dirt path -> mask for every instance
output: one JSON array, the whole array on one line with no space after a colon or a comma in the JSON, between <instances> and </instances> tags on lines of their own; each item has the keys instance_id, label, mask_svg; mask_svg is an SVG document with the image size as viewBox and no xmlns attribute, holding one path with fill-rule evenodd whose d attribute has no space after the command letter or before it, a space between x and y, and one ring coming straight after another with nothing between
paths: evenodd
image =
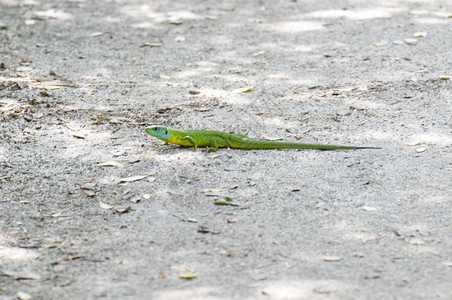
<instances>
[{"instance_id":1,"label":"dirt path","mask_svg":"<svg viewBox=\"0 0 452 300\"><path fill-rule=\"evenodd\" d=\"M452 55L452 1L384 1L375 6L362 1L182 1L84 1L0 0L0 299L8 299L152 299L452 299L452 125ZM143 132L146 126L155 124L181 128L212 129L246 134L256 138L283 138L288 141L382 147L382 150L344 151L286 150L248 151L223 149L215 153L195 152L172 145L155 146L156 140ZM214 205L215 198L231 197L239 206ZM121 179L142 174L141 180L121 183Z\"/></svg>"}]
</instances>

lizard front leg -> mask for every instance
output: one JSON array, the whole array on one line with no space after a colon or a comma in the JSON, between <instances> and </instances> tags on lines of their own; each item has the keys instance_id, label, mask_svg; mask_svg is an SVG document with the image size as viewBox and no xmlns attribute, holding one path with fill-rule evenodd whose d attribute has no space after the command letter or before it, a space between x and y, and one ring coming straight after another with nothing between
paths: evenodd
<instances>
[{"instance_id":1,"label":"lizard front leg","mask_svg":"<svg viewBox=\"0 0 452 300\"><path fill-rule=\"evenodd\" d=\"M190 136L185 136L185 137L181 139L183 140L187 140L192 144L194 152L195 151L197 150L197 144L195 140Z\"/></svg>"}]
</instances>

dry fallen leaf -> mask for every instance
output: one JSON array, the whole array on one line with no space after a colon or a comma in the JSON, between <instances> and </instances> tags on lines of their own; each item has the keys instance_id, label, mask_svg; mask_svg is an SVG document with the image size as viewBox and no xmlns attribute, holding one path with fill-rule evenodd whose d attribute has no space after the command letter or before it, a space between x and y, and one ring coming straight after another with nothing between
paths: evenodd
<instances>
[{"instance_id":1,"label":"dry fallen leaf","mask_svg":"<svg viewBox=\"0 0 452 300\"><path fill-rule=\"evenodd\" d=\"M342 260L342 258L338 256L326 256L322 258L324 261L329 262L334 262Z\"/></svg>"},{"instance_id":2,"label":"dry fallen leaf","mask_svg":"<svg viewBox=\"0 0 452 300\"><path fill-rule=\"evenodd\" d=\"M374 42L372 44L377 47L381 47L387 45L388 45L389 42L385 40L380 40L382 41Z\"/></svg>"},{"instance_id":3,"label":"dry fallen leaf","mask_svg":"<svg viewBox=\"0 0 452 300\"><path fill-rule=\"evenodd\" d=\"M29 271L28 270L24 271L11 273L3 271L1 272L4 274L10 277L14 277L14 279L19 280L37 280L41 279L41 275L32 271Z\"/></svg>"},{"instance_id":4,"label":"dry fallen leaf","mask_svg":"<svg viewBox=\"0 0 452 300\"><path fill-rule=\"evenodd\" d=\"M71 261L84 258L86 257L85 255L77 254L67 254L67 255L63 257L63 260L67 261Z\"/></svg>"},{"instance_id":5,"label":"dry fallen leaf","mask_svg":"<svg viewBox=\"0 0 452 300\"><path fill-rule=\"evenodd\" d=\"M442 265L448 267L452 267L452 261L446 261L442 263Z\"/></svg>"},{"instance_id":6,"label":"dry fallen leaf","mask_svg":"<svg viewBox=\"0 0 452 300\"><path fill-rule=\"evenodd\" d=\"M105 161L107 162L102 162L97 164L96 166L100 167L111 166L118 167L122 165L122 163L115 161Z\"/></svg>"},{"instance_id":7,"label":"dry fallen leaf","mask_svg":"<svg viewBox=\"0 0 452 300\"><path fill-rule=\"evenodd\" d=\"M423 31L419 32L415 32L413 35L414 38L426 37L427 36L427 32Z\"/></svg>"},{"instance_id":8,"label":"dry fallen leaf","mask_svg":"<svg viewBox=\"0 0 452 300\"><path fill-rule=\"evenodd\" d=\"M198 220L194 218L186 218L180 217L179 219L184 222L197 223L198 223Z\"/></svg>"},{"instance_id":9,"label":"dry fallen leaf","mask_svg":"<svg viewBox=\"0 0 452 300\"><path fill-rule=\"evenodd\" d=\"M170 19L169 18L168 23L174 25L179 25L183 24L183 21L179 19Z\"/></svg>"},{"instance_id":10,"label":"dry fallen leaf","mask_svg":"<svg viewBox=\"0 0 452 300\"><path fill-rule=\"evenodd\" d=\"M113 206L107 204L100 201L99 202L99 207L103 209L109 210L113 208Z\"/></svg>"},{"instance_id":11,"label":"dry fallen leaf","mask_svg":"<svg viewBox=\"0 0 452 300\"><path fill-rule=\"evenodd\" d=\"M405 145L410 146L416 146L421 144L421 142L419 141L411 141L413 142L409 142Z\"/></svg>"},{"instance_id":12,"label":"dry fallen leaf","mask_svg":"<svg viewBox=\"0 0 452 300\"><path fill-rule=\"evenodd\" d=\"M137 175L133 176L122 178L120 180L121 184L123 182L132 182L141 180L149 176L150 175Z\"/></svg>"},{"instance_id":13,"label":"dry fallen leaf","mask_svg":"<svg viewBox=\"0 0 452 300\"><path fill-rule=\"evenodd\" d=\"M16 67L16 72L29 72L33 70L33 68L26 66L22 66L17 68Z\"/></svg>"},{"instance_id":14,"label":"dry fallen leaf","mask_svg":"<svg viewBox=\"0 0 452 300\"><path fill-rule=\"evenodd\" d=\"M234 202L232 198L228 197L224 197L223 199L216 198L214 201L214 204L217 205L225 205L234 206L238 206L240 205L236 202Z\"/></svg>"},{"instance_id":15,"label":"dry fallen leaf","mask_svg":"<svg viewBox=\"0 0 452 300\"><path fill-rule=\"evenodd\" d=\"M60 211L59 213L51 214L51 217L56 218L60 217L62 213Z\"/></svg>"},{"instance_id":16,"label":"dry fallen leaf","mask_svg":"<svg viewBox=\"0 0 452 300\"><path fill-rule=\"evenodd\" d=\"M50 82L46 82L42 84L40 84L35 86L35 88L39 89L50 90L57 90L62 89L68 86L69 85L62 83L58 82L48 83Z\"/></svg>"},{"instance_id":17,"label":"dry fallen leaf","mask_svg":"<svg viewBox=\"0 0 452 300\"><path fill-rule=\"evenodd\" d=\"M141 174L141 175L150 176L154 176L155 174L155 172L144 172L142 173Z\"/></svg>"},{"instance_id":18,"label":"dry fallen leaf","mask_svg":"<svg viewBox=\"0 0 452 300\"><path fill-rule=\"evenodd\" d=\"M207 226L203 225L199 225L197 231L197 232L202 233L209 233L211 232L209 228Z\"/></svg>"},{"instance_id":19,"label":"dry fallen leaf","mask_svg":"<svg viewBox=\"0 0 452 300\"><path fill-rule=\"evenodd\" d=\"M131 198L130 199L131 202L136 203L140 202L141 200L141 196L137 195Z\"/></svg>"},{"instance_id":20,"label":"dry fallen leaf","mask_svg":"<svg viewBox=\"0 0 452 300\"><path fill-rule=\"evenodd\" d=\"M88 197L94 197L96 195L95 192L94 192L90 190L81 190L81 193Z\"/></svg>"},{"instance_id":21,"label":"dry fallen leaf","mask_svg":"<svg viewBox=\"0 0 452 300\"><path fill-rule=\"evenodd\" d=\"M374 211L377 209L375 207L363 206L362 209L366 211Z\"/></svg>"},{"instance_id":22,"label":"dry fallen leaf","mask_svg":"<svg viewBox=\"0 0 452 300\"><path fill-rule=\"evenodd\" d=\"M4 111L5 112L13 110L15 107L16 106L12 103L2 102L0 102L0 111Z\"/></svg>"},{"instance_id":23,"label":"dry fallen leaf","mask_svg":"<svg viewBox=\"0 0 452 300\"><path fill-rule=\"evenodd\" d=\"M92 190L96 188L96 184L95 179L91 179L90 181L85 183L80 186L81 189L87 189Z\"/></svg>"},{"instance_id":24,"label":"dry fallen leaf","mask_svg":"<svg viewBox=\"0 0 452 300\"><path fill-rule=\"evenodd\" d=\"M103 35L106 33L100 32L94 32L89 36L94 37L98 37Z\"/></svg>"},{"instance_id":25,"label":"dry fallen leaf","mask_svg":"<svg viewBox=\"0 0 452 300\"><path fill-rule=\"evenodd\" d=\"M288 137L288 135L287 135L283 137L269 137L263 134L262 135L264 139L264 140L273 141L277 141L282 140Z\"/></svg>"},{"instance_id":26,"label":"dry fallen leaf","mask_svg":"<svg viewBox=\"0 0 452 300\"><path fill-rule=\"evenodd\" d=\"M231 92L233 93L247 93L252 91L257 87L255 86L247 86L245 87L236 89Z\"/></svg>"},{"instance_id":27,"label":"dry fallen leaf","mask_svg":"<svg viewBox=\"0 0 452 300\"><path fill-rule=\"evenodd\" d=\"M180 274L179 277L183 279L193 279L197 277L197 273L195 272L186 271L186 272Z\"/></svg>"},{"instance_id":28,"label":"dry fallen leaf","mask_svg":"<svg viewBox=\"0 0 452 300\"><path fill-rule=\"evenodd\" d=\"M404 39L405 43L406 43L410 45L413 45L417 43L419 41L415 38L406 38Z\"/></svg>"},{"instance_id":29,"label":"dry fallen leaf","mask_svg":"<svg viewBox=\"0 0 452 300\"><path fill-rule=\"evenodd\" d=\"M265 53L265 51L261 50L263 51L259 51L252 54L253 56L257 56L261 55Z\"/></svg>"},{"instance_id":30,"label":"dry fallen leaf","mask_svg":"<svg viewBox=\"0 0 452 300\"><path fill-rule=\"evenodd\" d=\"M161 47L164 45L160 43L145 43L140 46L141 47Z\"/></svg>"},{"instance_id":31,"label":"dry fallen leaf","mask_svg":"<svg viewBox=\"0 0 452 300\"><path fill-rule=\"evenodd\" d=\"M131 210L131 206L126 206L128 207L114 207L114 209L116 212L123 213L129 212Z\"/></svg>"},{"instance_id":32,"label":"dry fallen leaf","mask_svg":"<svg viewBox=\"0 0 452 300\"><path fill-rule=\"evenodd\" d=\"M56 248L61 246L61 241L53 241L53 242L46 244L41 245L41 247L45 249Z\"/></svg>"},{"instance_id":33,"label":"dry fallen leaf","mask_svg":"<svg viewBox=\"0 0 452 300\"><path fill-rule=\"evenodd\" d=\"M417 154L418 153L421 153L426 151L429 149L426 147L420 147L416 149Z\"/></svg>"},{"instance_id":34,"label":"dry fallen leaf","mask_svg":"<svg viewBox=\"0 0 452 300\"><path fill-rule=\"evenodd\" d=\"M21 300L31 300L32 298L32 296L30 294L20 291L18 292L17 293L17 298Z\"/></svg>"},{"instance_id":35,"label":"dry fallen leaf","mask_svg":"<svg viewBox=\"0 0 452 300\"><path fill-rule=\"evenodd\" d=\"M205 194L207 196L217 196L221 195L222 189L204 189L200 191Z\"/></svg>"},{"instance_id":36,"label":"dry fallen leaf","mask_svg":"<svg viewBox=\"0 0 452 300\"><path fill-rule=\"evenodd\" d=\"M132 164L133 163L139 162L140 161L140 157L138 156L134 156L127 161L127 162Z\"/></svg>"},{"instance_id":37,"label":"dry fallen leaf","mask_svg":"<svg viewBox=\"0 0 452 300\"><path fill-rule=\"evenodd\" d=\"M409 244L416 245L421 245L425 244L425 241L419 238L414 238L410 240L409 243Z\"/></svg>"}]
</instances>

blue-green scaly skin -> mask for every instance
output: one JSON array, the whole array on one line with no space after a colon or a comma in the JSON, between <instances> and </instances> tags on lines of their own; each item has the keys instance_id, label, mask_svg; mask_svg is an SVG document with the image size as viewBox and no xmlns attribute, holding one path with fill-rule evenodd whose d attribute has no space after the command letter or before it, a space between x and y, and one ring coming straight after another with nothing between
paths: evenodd
<instances>
[{"instance_id":1,"label":"blue-green scaly skin","mask_svg":"<svg viewBox=\"0 0 452 300\"><path fill-rule=\"evenodd\" d=\"M183 146L192 147L196 150L197 147L208 147L207 151L217 151L218 148L226 147L240 149L281 149L285 148L302 149L333 150L345 150L368 149L381 149L374 147L366 147L344 146L331 145L311 144L284 142L259 140L251 139L248 136L240 134L232 134L220 131L202 130L181 130L158 126L152 126L145 129L148 134L164 141L164 144L169 143L177 144Z\"/></svg>"}]
</instances>

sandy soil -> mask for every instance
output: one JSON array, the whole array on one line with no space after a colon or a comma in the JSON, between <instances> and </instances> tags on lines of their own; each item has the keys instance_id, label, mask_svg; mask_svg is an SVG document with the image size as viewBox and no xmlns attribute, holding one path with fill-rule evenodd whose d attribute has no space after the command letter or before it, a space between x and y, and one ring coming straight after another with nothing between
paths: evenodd
<instances>
[{"instance_id":1,"label":"sandy soil","mask_svg":"<svg viewBox=\"0 0 452 300\"><path fill-rule=\"evenodd\" d=\"M452 81L446 77L452 75L452 4L451 0L411 1L406 0L370 1L239 1L154 1L86 1L0 0L0 299L8 299L330 299L452 299ZM379 150L345 151L287 150L249 151L224 149L212 154L169 145L157 146L143 128L155 124L181 128L212 129L246 134L256 138L283 138L287 141L383 147ZM214 200L230 196L239 206L214 205ZM121 183L121 179L142 174L142 180Z\"/></svg>"}]
</instances>

